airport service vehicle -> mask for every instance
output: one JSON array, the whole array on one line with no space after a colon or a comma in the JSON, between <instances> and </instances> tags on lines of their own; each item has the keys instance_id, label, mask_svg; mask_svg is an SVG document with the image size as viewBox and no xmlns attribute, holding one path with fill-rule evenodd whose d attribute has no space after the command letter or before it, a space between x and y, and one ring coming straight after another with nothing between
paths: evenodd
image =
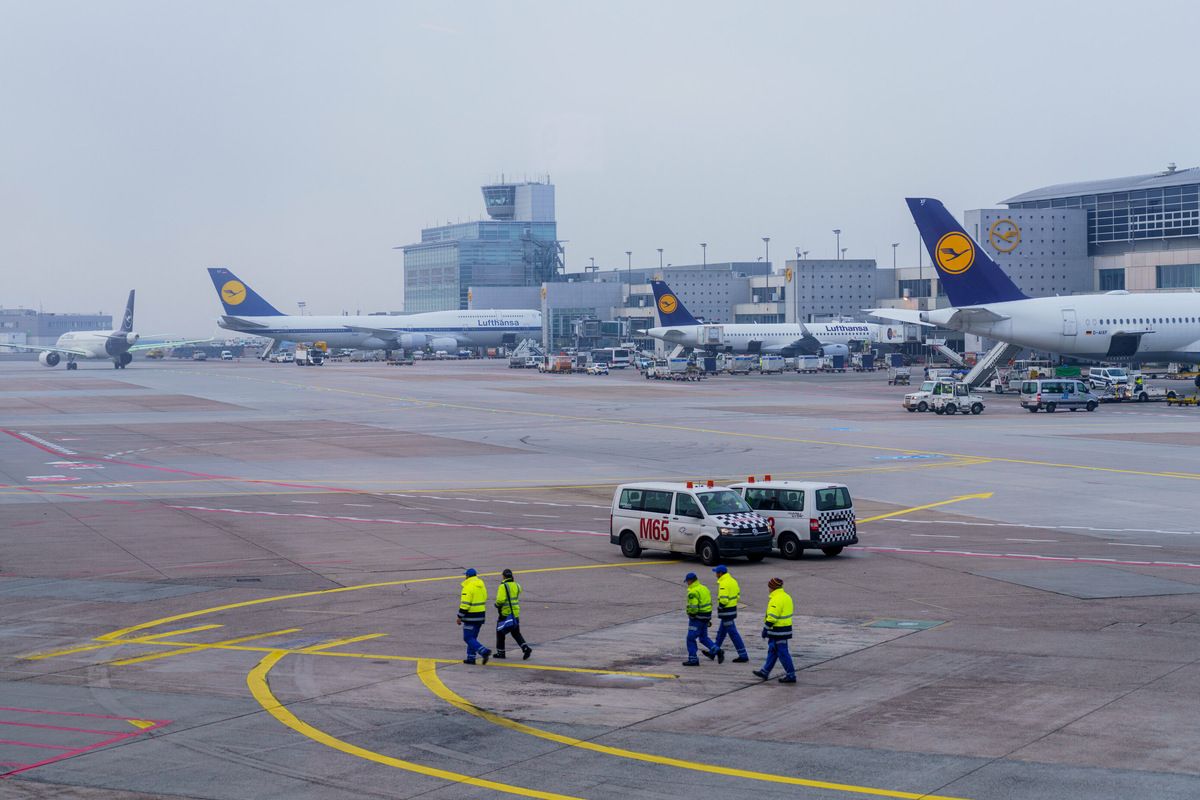
<instances>
[{"instance_id":1,"label":"airport service vehicle","mask_svg":"<svg viewBox=\"0 0 1200 800\"><path fill-rule=\"evenodd\" d=\"M889 367L888 380L888 385L909 385L910 381L910 369L907 367Z\"/></svg>"},{"instance_id":2,"label":"airport service vehicle","mask_svg":"<svg viewBox=\"0 0 1200 800\"><path fill-rule=\"evenodd\" d=\"M548 355L543 357L537 366L539 372L546 373L571 373L573 368L573 361L571 356L567 355Z\"/></svg>"},{"instance_id":3,"label":"airport service vehicle","mask_svg":"<svg viewBox=\"0 0 1200 800\"><path fill-rule=\"evenodd\" d=\"M952 306L925 311L913 309L875 309L872 316L925 325L937 325L1040 352L1060 354L1091 362L1200 362L1200 320L1194 293L1159 292L1133 293L1121 290L1100 294L1027 297L941 203L933 198L907 198L907 203ZM1008 232L998 237L1015 246L1016 226Z\"/></svg>"},{"instance_id":4,"label":"airport service vehicle","mask_svg":"<svg viewBox=\"0 0 1200 800\"><path fill-rule=\"evenodd\" d=\"M968 385L960 381L941 381L941 392L935 393L930 402L930 410L939 415L952 415L956 413L980 415L983 411L984 405L982 396L974 394Z\"/></svg>"},{"instance_id":5,"label":"airport service vehicle","mask_svg":"<svg viewBox=\"0 0 1200 800\"><path fill-rule=\"evenodd\" d=\"M759 360L759 369L762 374L776 373L783 374L785 363L784 357L777 355L762 355Z\"/></svg>"},{"instance_id":6,"label":"airport service vehicle","mask_svg":"<svg viewBox=\"0 0 1200 800\"><path fill-rule=\"evenodd\" d=\"M728 556L745 555L752 562L760 561L771 552L772 536L767 520L752 510L738 493L728 488L710 485L702 487L693 483L654 483L627 483L618 486L614 494L610 519L610 542L620 546L623 556L636 559L643 550L661 550L679 553L694 553L708 566L716 565Z\"/></svg>"},{"instance_id":7,"label":"airport service vehicle","mask_svg":"<svg viewBox=\"0 0 1200 800\"><path fill-rule=\"evenodd\" d=\"M595 375L608 375L610 372L608 365L601 363L592 363L587 365L586 370L586 374Z\"/></svg>"},{"instance_id":8,"label":"airport service vehicle","mask_svg":"<svg viewBox=\"0 0 1200 800\"><path fill-rule=\"evenodd\" d=\"M772 532L773 544L786 559L801 558L804 549L818 549L828 557L838 556L846 546L857 544L856 521L852 498L847 485L804 481L772 481L767 475L764 481L734 483L729 487L743 497L749 506L767 519Z\"/></svg>"},{"instance_id":9,"label":"airport service vehicle","mask_svg":"<svg viewBox=\"0 0 1200 800\"><path fill-rule=\"evenodd\" d=\"M821 367L821 357L814 355L799 355L796 360L796 368L798 373L816 373L820 371Z\"/></svg>"},{"instance_id":10,"label":"airport service vehicle","mask_svg":"<svg viewBox=\"0 0 1200 800\"><path fill-rule=\"evenodd\" d=\"M608 364L610 368L619 369L623 369L632 363L632 354L630 348L616 347L600 348L592 350L592 360Z\"/></svg>"},{"instance_id":11,"label":"airport service vehicle","mask_svg":"<svg viewBox=\"0 0 1200 800\"><path fill-rule=\"evenodd\" d=\"M1085 376L1092 390L1109 387L1117 387L1127 385L1129 381L1128 373L1123 368L1117 367L1089 367Z\"/></svg>"},{"instance_id":12,"label":"airport service vehicle","mask_svg":"<svg viewBox=\"0 0 1200 800\"><path fill-rule=\"evenodd\" d=\"M193 361L207 361L207 353L202 350L198 350L193 353Z\"/></svg>"},{"instance_id":13,"label":"airport service vehicle","mask_svg":"<svg viewBox=\"0 0 1200 800\"><path fill-rule=\"evenodd\" d=\"M234 357L233 358L232 352L228 350L224 350L221 354L221 360L232 361Z\"/></svg>"},{"instance_id":14,"label":"airport service vehicle","mask_svg":"<svg viewBox=\"0 0 1200 800\"><path fill-rule=\"evenodd\" d=\"M316 347L297 347L292 360L298 366L319 366L323 364L324 360L324 352Z\"/></svg>"},{"instance_id":15,"label":"airport service vehicle","mask_svg":"<svg viewBox=\"0 0 1200 800\"><path fill-rule=\"evenodd\" d=\"M1083 408L1090 412L1094 411L1099 405L1101 398L1092 392L1088 386L1081 381L1073 378L1046 378L1026 380L1022 383L1020 393L1020 405L1033 413L1043 408L1050 414L1061 408L1068 408L1073 411Z\"/></svg>"},{"instance_id":16,"label":"airport service vehicle","mask_svg":"<svg viewBox=\"0 0 1200 800\"><path fill-rule=\"evenodd\" d=\"M931 400L935 392L939 394L943 391L943 383L949 384L952 382L945 382L934 380L925 380L917 391L906 394L902 404L904 408L910 412L924 412L929 410Z\"/></svg>"},{"instance_id":17,"label":"airport service vehicle","mask_svg":"<svg viewBox=\"0 0 1200 800\"><path fill-rule=\"evenodd\" d=\"M990 382L990 388L994 393L1001 394L1007 391L1020 392L1021 384L1026 380L1053 376L1054 368L1050 361L1034 359L1024 359L1013 361L1010 367L998 369L996 377Z\"/></svg>"}]
</instances>

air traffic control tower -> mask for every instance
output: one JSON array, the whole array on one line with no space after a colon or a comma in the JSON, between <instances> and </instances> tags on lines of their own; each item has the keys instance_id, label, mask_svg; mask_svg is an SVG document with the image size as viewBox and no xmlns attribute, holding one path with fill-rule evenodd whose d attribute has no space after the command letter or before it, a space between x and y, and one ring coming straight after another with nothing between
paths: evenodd
<instances>
[{"instance_id":1,"label":"air traffic control tower","mask_svg":"<svg viewBox=\"0 0 1200 800\"><path fill-rule=\"evenodd\" d=\"M540 182L503 183L481 187L488 218L421 230L421 242L402 247L404 258L405 312L467 309L471 286L537 286L557 279L563 270L562 249L557 239L554 185Z\"/></svg>"}]
</instances>

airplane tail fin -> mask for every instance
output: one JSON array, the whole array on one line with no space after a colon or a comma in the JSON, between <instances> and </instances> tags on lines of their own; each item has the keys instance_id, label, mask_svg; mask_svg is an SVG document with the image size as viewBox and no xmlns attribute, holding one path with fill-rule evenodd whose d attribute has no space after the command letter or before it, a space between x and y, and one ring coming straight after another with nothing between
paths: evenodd
<instances>
[{"instance_id":1,"label":"airplane tail fin","mask_svg":"<svg viewBox=\"0 0 1200 800\"><path fill-rule=\"evenodd\" d=\"M128 299L121 325L119 332L128 333L132 332L133 325L135 298L135 290L131 290Z\"/></svg>"},{"instance_id":2,"label":"airplane tail fin","mask_svg":"<svg viewBox=\"0 0 1200 800\"><path fill-rule=\"evenodd\" d=\"M986 254L938 200L930 198L905 198L910 210L951 304L955 306L968 306L1025 299L1026 297L999 265Z\"/></svg>"},{"instance_id":3,"label":"airplane tail fin","mask_svg":"<svg viewBox=\"0 0 1200 800\"><path fill-rule=\"evenodd\" d=\"M666 327L677 325L697 325L701 324L684 306L663 280L652 280L651 284L655 297L657 310L661 326Z\"/></svg>"},{"instance_id":4,"label":"airplane tail fin","mask_svg":"<svg viewBox=\"0 0 1200 800\"><path fill-rule=\"evenodd\" d=\"M226 314L238 316L284 316L275 308L252 289L241 281L229 270L222 268L209 268L208 271L223 305Z\"/></svg>"}]
</instances>

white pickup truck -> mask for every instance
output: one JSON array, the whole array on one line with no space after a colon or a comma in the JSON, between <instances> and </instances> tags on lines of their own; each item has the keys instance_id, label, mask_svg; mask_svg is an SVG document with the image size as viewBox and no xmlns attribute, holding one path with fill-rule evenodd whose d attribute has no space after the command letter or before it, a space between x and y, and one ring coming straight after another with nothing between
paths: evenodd
<instances>
[{"instance_id":1,"label":"white pickup truck","mask_svg":"<svg viewBox=\"0 0 1200 800\"><path fill-rule=\"evenodd\" d=\"M948 392L943 384L941 392L933 396L930 402L930 410L939 415L952 415L956 413L980 415L983 411L984 405L982 396L973 394L969 386L962 382L950 382Z\"/></svg>"}]
</instances>

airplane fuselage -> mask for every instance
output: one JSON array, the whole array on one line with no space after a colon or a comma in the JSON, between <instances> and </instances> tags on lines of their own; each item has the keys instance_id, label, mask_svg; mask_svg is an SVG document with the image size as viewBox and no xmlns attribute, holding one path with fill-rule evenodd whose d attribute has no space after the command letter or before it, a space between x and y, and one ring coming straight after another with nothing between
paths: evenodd
<instances>
[{"instance_id":1,"label":"airplane fuselage","mask_svg":"<svg viewBox=\"0 0 1200 800\"><path fill-rule=\"evenodd\" d=\"M842 323L811 323L803 326L793 323L705 325L678 325L653 328L646 331L647 335L669 343L689 347L705 347L704 332L715 327L721 328L722 343L716 349L738 353L756 352L779 353L793 349L797 342L804 339L806 330L821 346L848 347L851 342L888 343L904 341L901 328L869 323L846 322ZM806 352L806 348L799 348L797 352Z\"/></svg>"},{"instance_id":2,"label":"airplane fuselage","mask_svg":"<svg viewBox=\"0 0 1200 800\"><path fill-rule=\"evenodd\" d=\"M431 345L488 347L528 338L540 338L542 330L541 313L533 310L506 311L472 310L427 312L408 315L335 316L225 316L217 322L222 328L281 341L310 343L321 341L334 348L378 349L389 347L418 348Z\"/></svg>"},{"instance_id":3,"label":"airplane fuselage","mask_svg":"<svg viewBox=\"0 0 1200 800\"><path fill-rule=\"evenodd\" d=\"M1089 361L1200 362L1200 294L1189 293L1153 294L1111 293L1107 294L1033 298L968 307L940 309L919 314L922 321L1033 349ZM1007 318L998 320L971 319L973 309L982 309Z\"/></svg>"},{"instance_id":4,"label":"airplane fuselage","mask_svg":"<svg viewBox=\"0 0 1200 800\"><path fill-rule=\"evenodd\" d=\"M69 355L70 360L75 358L90 359L117 359L139 341L139 334L132 332L119 331L73 331L62 334L57 341L55 347L65 351L84 351Z\"/></svg>"}]
</instances>

